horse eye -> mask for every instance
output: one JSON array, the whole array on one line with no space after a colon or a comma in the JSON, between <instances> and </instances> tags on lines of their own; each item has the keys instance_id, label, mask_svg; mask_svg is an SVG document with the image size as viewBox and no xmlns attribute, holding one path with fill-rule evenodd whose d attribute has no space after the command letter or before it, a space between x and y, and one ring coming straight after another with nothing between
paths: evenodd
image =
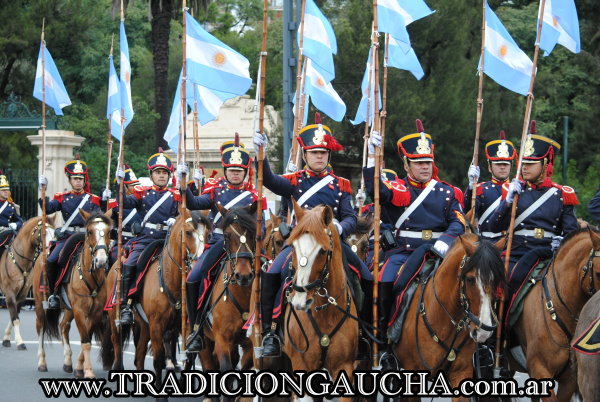
<instances>
[{"instance_id":1,"label":"horse eye","mask_svg":"<svg viewBox=\"0 0 600 402\"><path fill-rule=\"evenodd\" d=\"M283 241L279 240L278 240L275 242L277 247L281 247L283 245Z\"/></svg>"},{"instance_id":2,"label":"horse eye","mask_svg":"<svg viewBox=\"0 0 600 402\"><path fill-rule=\"evenodd\" d=\"M466 280L469 285L473 285L477 282L476 281L475 277L467 277Z\"/></svg>"},{"instance_id":3,"label":"horse eye","mask_svg":"<svg viewBox=\"0 0 600 402\"><path fill-rule=\"evenodd\" d=\"M325 250L321 249L320 249L318 253L320 255L324 255L326 253Z\"/></svg>"}]
</instances>

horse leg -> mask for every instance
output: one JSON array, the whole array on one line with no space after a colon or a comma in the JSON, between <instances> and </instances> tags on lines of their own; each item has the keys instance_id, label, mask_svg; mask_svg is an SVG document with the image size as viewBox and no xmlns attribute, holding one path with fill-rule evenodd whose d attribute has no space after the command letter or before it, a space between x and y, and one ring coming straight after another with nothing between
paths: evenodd
<instances>
[{"instance_id":1,"label":"horse leg","mask_svg":"<svg viewBox=\"0 0 600 402\"><path fill-rule=\"evenodd\" d=\"M67 373L73 373L72 356L72 350L70 344L69 332L71 327L72 313L67 311L63 317L60 325L61 331L61 338L63 346L63 353L64 357L63 366L63 371Z\"/></svg>"},{"instance_id":2,"label":"horse leg","mask_svg":"<svg viewBox=\"0 0 600 402\"><path fill-rule=\"evenodd\" d=\"M91 362L91 344L92 343L88 342L86 343L82 343L81 345L82 349L82 353L84 357L83 367L84 369L84 378L95 378L95 376L92 369Z\"/></svg>"},{"instance_id":3,"label":"horse leg","mask_svg":"<svg viewBox=\"0 0 600 402\"><path fill-rule=\"evenodd\" d=\"M83 317L82 311L78 311L75 321L80 335L81 343L81 352L80 357L83 356L83 374L84 378L94 378L95 376L92 369L90 351L91 353L91 342L92 334L91 321L94 320L90 317ZM79 364L77 368L80 368Z\"/></svg>"},{"instance_id":4,"label":"horse leg","mask_svg":"<svg viewBox=\"0 0 600 402\"><path fill-rule=\"evenodd\" d=\"M47 367L46 358L44 347L44 315L41 298L41 295L36 293L35 296L36 331L38 336L38 350L37 354L38 358L38 364L37 369L41 372L48 372Z\"/></svg>"},{"instance_id":5,"label":"horse leg","mask_svg":"<svg viewBox=\"0 0 600 402\"><path fill-rule=\"evenodd\" d=\"M247 338L243 343L242 350L243 348L243 352L241 360L241 369L244 370L248 370L252 368L253 364L253 352L252 345Z\"/></svg>"},{"instance_id":6,"label":"horse leg","mask_svg":"<svg viewBox=\"0 0 600 402\"><path fill-rule=\"evenodd\" d=\"M225 371L233 370L234 368L232 364L232 348L236 346L233 341L229 337L225 338L222 334L216 332L215 337L215 354L217 358L219 365L220 371L224 372Z\"/></svg>"},{"instance_id":7,"label":"horse leg","mask_svg":"<svg viewBox=\"0 0 600 402\"><path fill-rule=\"evenodd\" d=\"M158 325L153 325L150 329L151 346L153 353L153 366L155 371L155 375L156 385L158 388L162 383L162 371L165 367L165 351L164 344L162 339L163 337L164 329L159 327Z\"/></svg>"},{"instance_id":8,"label":"horse leg","mask_svg":"<svg viewBox=\"0 0 600 402\"><path fill-rule=\"evenodd\" d=\"M571 370L567 369L563 374L558 380L558 390L557 397L559 401L570 401L572 396L578 389L577 381L574 374Z\"/></svg>"},{"instance_id":9,"label":"horse leg","mask_svg":"<svg viewBox=\"0 0 600 402\"><path fill-rule=\"evenodd\" d=\"M11 346L11 342L10 341L13 325L12 319L11 321L10 318L7 326L5 330L5 333L2 344L3 347L9 347Z\"/></svg>"},{"instance_id":10,"label":"horse leg","mask_svg":"<svg viewBox=\"0 0 600 402\"><path fill-rule=\"evenodd\" d=\"M467 348L460 352L461 353L455 361L452 366L451 370L448 374L449 381L452 387L458 387L460 383L464 380L468 378L473 378L474 375L471 358L475 349ZM469 399L464 397L459 397L451 399L454 401L469 401Z\"/></svg>"},{"instance_id":11,"label":"horse leg","mask_svg":"<svg viewBox=\"0 0 600 402\"><path fill-rule=\"evenodd\" d=\"M136 327L140 328L136 341L136 346L134 363L137 370L144 370L145 359L148 349L148 343L150 339L149 334L149 330L147 325L139 325Z\"/></svg>"},{"instance_id":12,"label":"horse leg","mask_svg":"<svg viewBox=\"0 0 600 402\"><path fill-rule=\"evenodd\" d=\"M78 357L76 366L74 372L74 376L78 378L83 378L84 374L83 368L85 356L84 355L83 346Z\"/></svg>"},{"instance_id":13,"label":"horse leg","mask_svg":"<svg viewBox=\"0 0 600 402\"><path fill-rule=\"evenodd\" d=\"M335 374L336 375L332 375L332 379L337 379L341 371L345 371L348 376L348 378L352 379L352 375L354 370L354 362L350 361L350 362L343 363L338 371L331 374ZM341 402L352 402L353 398L351 397L340 397L339 400Z\"/></svg>"}]
</instances>

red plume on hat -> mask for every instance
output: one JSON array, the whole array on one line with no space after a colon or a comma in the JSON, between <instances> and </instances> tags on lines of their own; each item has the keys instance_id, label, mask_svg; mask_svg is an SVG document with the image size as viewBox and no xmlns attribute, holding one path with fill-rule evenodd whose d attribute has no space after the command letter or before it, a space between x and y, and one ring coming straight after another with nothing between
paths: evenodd
<instances>
[{"instance_id":1,"label":"red plume on hat","mask_svg":"<svg viewBox=\"0 0 600 402\"><path fill-rule=\"evenodd\" d=\"M327 148L331 151L340 151L344 149L344 147L332 136L326 133L323 137L327 144ZM314 118L315 124L319 124L320 125L322 124L322 120L321 116L319 112L316 112Z\"/></svg>"},{"instance_id":2,"label":"red plume on hat","mask_svg":"<svg viewBox=\"0 0 600 402\"><path fill-rule=\"evenodd\" d=\"M532 134L537 134L536 123L536 121L535 120L531 120L530 125L529 133Z\"/></svg>"},{"instance_id":3,"label":"red plume on hat","mask_svg":"<svg viewBox=\"0 0 600 402\"><path fill-rule=\"evenodd\" d=\"M416 126L417 132L419 132L420 133L425 131L423 125L422 121L420 119L416 119L415 124L416 122Z\"/></svg>"},{"instance_id":4,"label":"red plume on hat","mask_svg":"<svg viewBox=\"0 0 600 402\"><path fill-rule=\"evenodd\" d=\"M504 130L500 130L500 132L499 136L500 140L506 140L505 132Z\"/></svg>"},{"instance_id":5,"label":"red plume on hat","mask_svg":"<svg viewBox=\"0 0 600 402\"><path fill-rule=\"evenodd\" d=\"M317 124L322 124L322 120L321 116L319 112L316 112L315 115L314 120L316 125Z\"/></svg>"},{"instance_id":6,"label":"red plume on hat","mask_svg":"<svg viewBox=\"0 0 600 402\"><path fill-rule=\"evenodd\" d=\"M239 147L240 145L240 138L238 133L236 131L234 138L234 145L235 147Z\"/></svg>"},{"instance_id":7,"label":"red plume on hat","mask_svg":"<svg viewBox=\"0 0 600 402\"><path fill-rule=\"evenodd\" d=\"M164 152L162 147L158 147L158 153L164 153Z\"/></svg>"}]
</instances>

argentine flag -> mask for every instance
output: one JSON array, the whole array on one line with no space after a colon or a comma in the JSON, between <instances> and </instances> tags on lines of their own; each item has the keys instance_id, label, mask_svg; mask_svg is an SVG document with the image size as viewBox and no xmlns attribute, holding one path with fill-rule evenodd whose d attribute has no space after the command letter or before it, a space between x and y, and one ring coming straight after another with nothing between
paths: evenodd
<instances>
[{"instance_id":1,"label":"argentine flag","mask_svg":"<svg viewBox=\"0 0 600 402\"><path fill-rule=\"evenodd\" d=\"M335 34L330 23L316 5L313 0L306 0L306 5L304 18L303 41L303 55L312 60L315 65L319 68L325 80L329 82L335 78L335 70L333 60L333 54L337 54L337 44ZM298 47L300 44L300 30L298 30Z\"/></svg>"},{"instance_id":2,"label":"argentine flag","mask_svg":"<svg viewBox=\"0 0 600 402\"><path fill-rule=\"evenodd\" d=\"M54 109L56 115L63 115L62 108L71 105L71 102L59 73L51 55L45 45L41 44L37 62L37 66L33 94L34 97L41 101L45 101L46 104ZM44 73L44 79L45 97L42 96L42 70ZM42 65L42 54L44 59L43 68Z\"/></svg>"},{"instance_id":3,"label":"argentine flag","mask_svg":"<svg viewBox=\"0 0 600 402\"><path fill-rule=\"evenodd\" d=\"M121 105L124 112L125 121L123 126L126 127L130 123L134 115L132 103L131 86L131 75L132 75L129 55L128 44L123 20L121 20L120 27L120 81Z\"/></svg>"},{"instance_id":4,"label":"argentine flag","mask_svg":"<svg viewBox=\"0 0 600 402\"><path fill-rule=\"evenodd\" d=\"M530 84L533 67L533 63L529 57L521 50L504 27L501 22L486 2L485 7L485 29L484 72L500 85L510 90L525 96L529 91Z\"/></svg>"},{"instance_id":5,"label":"argentine flag","mask_svg":"<svg viewBox=\"0 0 600 402\"><path fill-rule=\"evenodd\" d=\"M121 138L121 101L119 87L119 80L113 62L113 56L109 55L109 79L108 84L107 117L110 121L110 129L112 136L120 140Z\"/></svg>"},{"instance_id":6,"label":"argentine flag","mask_svg":"<svg viewBox=\"0 0 600 402\"><path fill-rule=\"evenodd\" d=\"M414 75L417 80L419 80L424 76L424 72L414 50L411 46L396 40L389 34L388 47L388 66L409 71Z\"/></svg>"},{"instance_id":7,"label":"argentine flag","mask_svg":"<svg viewBox=\"0 0 600 402\"><path fill-rule=\"evenodd\" d=\"M253 83L250 77L248 59L231 48L207 32L189 13L185 11L186 25L186 41L187 75L188 80L212 90L238 95L244 95Z\"/></svg>"},{"instance_id":8,"label":"argentine flag","mask_svg":"<svg viewBox=\"0 0 600 402\"><path fill-rule=\"evenodd\" d=\"M368 120L368 126L372 125L375 113L374 101L375 97L375 90L374 81L375 83L374 70L372 67L371 59L373 51L373 47L371 47L366 65L366 68L361 85L362 96L354 120L349 120L353 125L357 125L367 120L367 104L369 105ZM378 93L378 105L380 111L382 107L381 96L381 90Z\"/></svg>"},{"instance_id":9,"label":"argentine flag","mask_svg":"<svg viewBox=\"0 0 600 402\"><path fill-rule=\"evenodd\" d=\"M544 10L543 22L540 43L540 48L544 50L544 56L548 56L552 51L557 43L562 45L573 53L580 53L580 35L578 18L574 0L546 0ZM539 22L539 11L538 13L538 24ZM539 10L541 12L541 3Z\"/></svg>"},{"instance_id":10,"label":"argentine flag","mask_svg":"<svg viewBox=\"0 0 600 402\"><path fill-rule=\"evenodd\" d=\"M338 122L342 120L346 112L346 105L334 89L331 83L326 80L317 69L314 68L310 59L307 59L305 67L306 67L306 78L304 91L316 108L326 114L332 119Z\"/></svg>"}]
</instances>

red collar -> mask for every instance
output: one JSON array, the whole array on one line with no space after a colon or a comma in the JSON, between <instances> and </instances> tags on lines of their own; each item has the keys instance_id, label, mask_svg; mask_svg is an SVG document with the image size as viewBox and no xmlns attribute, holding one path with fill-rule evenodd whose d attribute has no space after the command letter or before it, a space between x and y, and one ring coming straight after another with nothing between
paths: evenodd
<instances>
[{"instance_id":1,"label":"red collar","mask_svg":"<svg viewBox=\"0 0 600 402\"><path fill-rule=\"evenodd\" d=\"M407 176L407 181L411 186L416 188L419 189L424 189L428 184L431 180L431 179L428 181L424 183L416 181L409 176Z\"/></svg>"},{"instance_id":2,"label":"red collar","mask_svg":"<svg viewBox=\"0 0 600 402\"><path fill-rule=\"evenodd\" d=\"M78 192L79 191L71 190L71 193L76 195L80 195L85 194L85 190L82 190Z\"/></svg>"},{"instance_id":3,"label":"red collar","mask_svg":"<svg viewBox=\"0 0 600 402\"><path fill-rule=\"evenodd\" d=\"M502 181L499 180L493 177L492 178L491 182L496 185L501 185L509 182L509 180L508 178Z\"/></svg>"},{"instance_id":4,"label":"red collar","mask_svg":"<svg viewBox=\"0 0 600 402\"><path fill-rule=\"evenodd\" d=\"M158 191L163 191L167 190L167 187L166 186L162 187L160 187L156 185L152 185L151 188L152 189Z\"/></svg>"},{"instance_id":5,"label":"red collar","mask_svg":"<svg viewBox=\"0 0 600 402\"><path fill-rule=\"evenodd\" d=\"M545 178L541 183L537 184L531 183L532 182L527 182L527 186L532 189L539 189L553 187L553 183L551 179L549 178Z\"/></svg>"},{"instance_id":6,"label":"red collar","mask_svg":"<svg viewBox=\"0 0 600 402\"><path fill-rule=\"evenodd\" d=\"M311 170L307 168L306 170L305 168L305 172L308 177L314 177L321 178L329 175L330 172L326 169L318 173Z\"/></svg>"},{"instance_id":7,"label":"red collar","mask_svg":"<svg viewBox=\"0 0 600 402\"><path fill-rule=\"evenodd\" d=\"M245 184L243 181L240 185L238 185L236 186L229 183L230 182L225 182L227 183L226 186L229 189L233 189L240 190L244 188Z\"/></svg>"}]
</instances>

